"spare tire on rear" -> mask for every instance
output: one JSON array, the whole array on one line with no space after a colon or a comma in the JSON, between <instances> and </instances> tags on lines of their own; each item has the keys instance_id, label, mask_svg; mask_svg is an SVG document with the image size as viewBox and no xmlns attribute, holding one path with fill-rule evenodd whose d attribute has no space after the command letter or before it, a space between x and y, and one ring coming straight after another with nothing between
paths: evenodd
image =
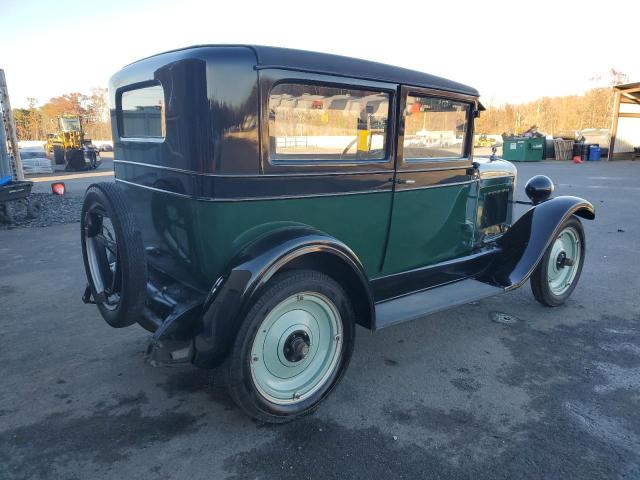
<instances>
[{"instance_id":1,"label":"spare tire on rear","mask_svg":"<svg viewBox=\"0 0 640 480\"><path fill-rule=\"evenodd\" d=\"M147 267L141 233L137 227L134 216L127 206L125 194L117 184L104 182L91 185L86 191L81 214L81 237L83 258L88 284L93 298L102 316L109 325L118 328L129 326L137 322L142 315L145 305L147 278Z\"/></svg>"}]
</instances>

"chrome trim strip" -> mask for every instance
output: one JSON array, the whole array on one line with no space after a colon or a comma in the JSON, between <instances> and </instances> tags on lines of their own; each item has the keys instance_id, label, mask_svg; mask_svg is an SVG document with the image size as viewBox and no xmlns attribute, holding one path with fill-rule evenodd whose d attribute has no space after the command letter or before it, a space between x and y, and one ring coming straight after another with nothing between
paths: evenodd
<instances>
[{"instance_id":1,"label":"chrome trim strip","mask_svg":"<svg viewBox=\"0 0 640 480\"><path fill-rule=\"evenodd\" d=\"M376 174L394 174L394 169L373 170L348 171L311 172L285 172L281 173L229 174L204 173L160 165L116 159L112 163L146 167L199 176L226 178L247 178L280 177L330 176L343 175ZM472 167L464 164L459 166L455 166L437 167L407 170L398 169L398 173L414 173L438 171L459 170L471 168ZM500 176L508 175L508 172L500 172ZM339 165L326 165L329 166L344 166L344 163Z\"/></svg>"},{"instance_id":2,"label":"chrome trim strip","mask_svg":"<svg viewBox=\"0 0 640 480\"><path fill-rule=\"evenodd\" d=\"M404 164L409 165L422 165L426 164L449 163L466 163L470 162L470 157L466 156L464 157L435 157L413 158L408 158L404 159ZM439 167L442 168L447 168L445 167ZM459 167L453 167L456 168L461 168Z\"/></svg>"},{"instance_id":3,"label":"chrome trim strip","mask_svg":"<svg viewBox=\"0 0 640 480\"><path fill-rule=\"evenodd\" d=\"M395 193L401 193L407 191L420 190L452 186L470 184L475 182L478 180L472 180L459 182L455 182L439 184L424 186L419 187L401 188L396 188Z\"/></svg>"},{"instance_id":4,"label":"chrome trim strip","mask_svg":"<svg viewBox=\"0 0 640 480\"><path fill-rule=\"evenodd\" d=\"M140 184L117 178L116 177L114 181L123 183L129 185L146 189L157 192L169 194L181 197L183 198L194 199L191 195L182 194L152 187L145 185Z\"/></svg>"},{"instance_id":5,"label":"chrome trim strip","mask_svg":"<svg viewBox=\"0 0 640 480\"><path fill-rule=\"evenodd\" d=\"M278 167L292 167L311 168L328 166L326 167L353 167L363 165L391 165L393 163L390 156L386 155L384 158L380 159L348 160L322 160L304 159L300 157L296 159L274 159L269 156L268 161L271 166Z\"/></svg>"},{"instance_id":6,"label":"chrome trim strip","mask_svg":"<svg viewBox=\"0 0 640 480\"><path fill-rule=\"evenodd\" d=\"M227 202L250 201L256 201L296 199L324 197L334 197L356 195L382 193L393 193L391 189L367 190L352 192L325 193L313 194L292 195L274 196L250 197L228 198L224 199L220 198L214 198L198 197L197 200L215 202Z\"/></svg>"},{"instance_id":7,"label":"chrome trim strip","mask_svg":"<svg viewBox=\"0 0 640 480\"><path fill-rule=\"evenodd\" d=\"M472 165L465 164L463 165L457 166L435 167L431 168L409 169L403 169L401 168L397 170L399 174L418 173L438 171L461 170L466 170L472 168Z\"/></svg>"},{"instance_id":8,"label":"chrome trim strip","mask_svg":"<svg viewBox=\"0 0 640 480\"><path fill-rule=\"evenodd\" d=\"M258 197L219 198L203 197L197 197L161 189L116 178L115 181L129 185L161 193L178 196L184 198L200 201L209 202L221 202L257 201L274 200L297 199L305 198L326 197L341 196L367 194L382 193L392 193L392 189L367 190L352 192L325 193L305 195L262 196Z\"/></svg>"},{"instance_id":9,"label":"chrome trim strip","mask_svg":"<svg viewBox=\"0 0 640 480\"><path fill-rule=\"evenodd\" d=\"M123 142L146 143L155 143L159 144L164 143L166 137L122 137L122 136L118 139Z\"/></svg>"},{"instance_id":10,"label":"chrome trim strip","mask_svg":"<svg viewBox=\"0 0 640 480\"><path fill-rule=\"evenodd\" d=\"M146 163L129 161L116 159L113 159L113 163L140 166L159 169L161 170L174 171L179 173L192 174L198 174L198 173L192 171L171 167L159 165L150 164ZM199 174L200 175L206 175L204 174Z\"/></svg>"},{"instance_id":11,"label":"chrome trim strip","mask_svg":"<svg viewBox=\"0 0 640 480\"><path fill-rule=\"evenodd\" d=\"M198 172L171 167L138 162L114 159L112 163L146 167L198 176L226 178L251 178L274 177L301 177L324 176L349 175L376 174L388 174L393 175L394 169L376 170L348 171L312 172L294 172L272 173L238 174L227 174L205 173Z\"/></svg>"}]
</instances>

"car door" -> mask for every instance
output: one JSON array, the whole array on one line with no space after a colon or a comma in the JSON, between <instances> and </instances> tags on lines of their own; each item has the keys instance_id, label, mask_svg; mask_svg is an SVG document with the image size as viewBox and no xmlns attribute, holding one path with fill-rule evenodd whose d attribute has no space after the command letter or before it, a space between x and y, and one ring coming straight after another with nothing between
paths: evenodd
<instances>
[{"instance_id":1,"label":"car door","mask_svg":"<svg viewBox=\"0 0 640 480\"><path fill-rule=\"evenodd\" d=\"M262 69L260 73L262 112L262 176L251 188L251 192L267 191L271 198L261 201L255 200L244 211L236 210L228 222L237 225L261 223L262 227L253 231L262 233L264 229L278 228L285 222L308 226L332 236L346 244L358 257L370 278L380 275L387 240L392 201L395 153L396 99L399 85L373 81L275 69Z\"/></svg>"},{"instance_id":2,"label":"car door","mask_svg":"<svg viewBox=\"0 0 640 480\"><path fill-rule=\"evenodd\" d=\"M471 152L473 135L472 118L477 107L477 100L473 97L426 89L402 87L399 114L399 131L392 212L388 242L382 273L388 275L435 264L465 255L471 251L473 244L477 181L472 164Z\"/></svg>"}]
</instances>

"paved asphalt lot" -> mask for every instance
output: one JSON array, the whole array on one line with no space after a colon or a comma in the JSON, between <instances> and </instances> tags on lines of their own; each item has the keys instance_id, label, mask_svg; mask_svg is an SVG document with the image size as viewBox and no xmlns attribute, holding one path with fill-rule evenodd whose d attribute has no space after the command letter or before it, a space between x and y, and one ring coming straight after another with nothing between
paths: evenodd
<instances>
[{"instance_id":1,"label":"paved asphalt lot","mask_svg":"<svg viewBox=\"0 0 640 480\"><path fill-rule=\"evenodd\" d=\"M591 200L599 211L596 222L586 222L587 260L579 286L566 306L548 310L535 302L527 285L521 290L373 334L358 328L354 359L342 383L315 415L281 427L259 425L242 415L227 396L216 373L188 367L154 368L142 362L148 334L138 327L113 330L102 321L95 307L79 302L84 283L77 224L0 232L0 366L0 478L138 479L278 479L417 478L537 479L640 478L640 223L637 212L640 201L640 162L580 164L520 164L520 199L525 178L542 171L558 183L558 193L581 195ZM498 323L496 313L512 315L511 322Z\"/></svg>"}]
</instances>

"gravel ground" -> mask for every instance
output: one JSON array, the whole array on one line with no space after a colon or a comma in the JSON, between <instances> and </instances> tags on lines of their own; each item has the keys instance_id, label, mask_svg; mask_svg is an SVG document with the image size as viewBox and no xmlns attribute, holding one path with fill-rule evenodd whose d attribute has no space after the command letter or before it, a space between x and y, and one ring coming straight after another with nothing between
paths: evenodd
<instances>
[{"instance_id":1,"label":"gravel ground","mask_svg":"<svg viewBox=\"0 0 640 480\"><path fill-rule=\"evenodd\" d=\"M42 209L39 217L35 219L28 218L26 206L24 202L11 202L15 217L15 223L12 224L0 223L0 229L4 230L27 227L46 227L59 224L75 223L80 221L80 214L83 200L82 196L59 196L49 193L32 193L30 196L31 201L39 201L42 205Z\"/></svg>"}]
</instances>

